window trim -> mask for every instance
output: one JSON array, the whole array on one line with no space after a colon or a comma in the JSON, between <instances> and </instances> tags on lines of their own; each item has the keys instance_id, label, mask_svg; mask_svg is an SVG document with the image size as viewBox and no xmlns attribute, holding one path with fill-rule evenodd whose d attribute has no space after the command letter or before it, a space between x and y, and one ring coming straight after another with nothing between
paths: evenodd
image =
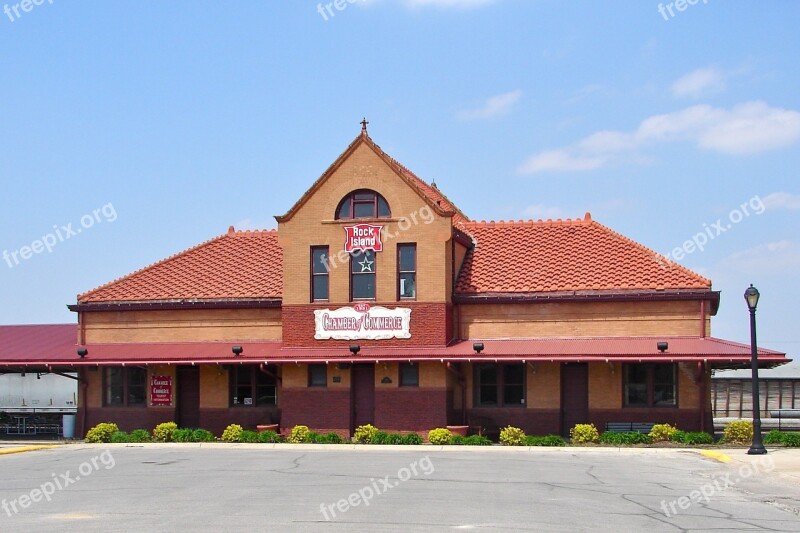
<instances>
[{"instance_id":1,"label":"window trim","mask_svg":"<svg viewBox=\"0 0 800 533\"><path fill-rule=\"evenodd\" d=\"M377 301L377 253L373 250L361 250L360 253L355 252L350 254L349 267L349 302L364 301ZM370 274L374 277L374 295L371 297L363 297L355 298L353 292L354 285L353 281L355 275L365 275ZM354 260L358 257L364 257L367 253L371 253L373 262L372 267L373 271L371 273L354 273L353 270Z\"/></svg>"},{"instance_id":2,"label":"window trim","mask_svg":"<svg viewBox=\"0 0 800 533\"><path fill-rule=\"evenodd\" d=\"M419 388L419 363L409 362L400 362L398 365L398 386L405 388ZM416 369L416 383L404 383L403 378L403 370L404 366L409 367Z\"/></svg>"},{"instance_id":3,"label":"window trim","mask_svg":"<svg viewBox=\"0 0 800 533\"><path fill-rule=\"evenodd\" d=\"M624 363L622 369L621 375L622 385L622 396L621 401L623 409L675 409L679 408L679 371L677 363ZM654 401L655 387L655 367L661 365L672 366L673 376L674 404L670 405L655 405ZM646 371L647 403L630 405L628 401L626 388L628 368L633 366L644 366Z\"/></svg>"},{"instance_id":4,"label":"window trim","mask_svg":"<svg viewBox=\"0 0 800 533\"><path fill-rule=\"evenodd\" d=\"M258 404L258 374L262 374L258 366L254 365L242 366L233 366L229 368L229 393L228 395L229 407L234 408L251 408L256 407L265 408L278 407L279 388L277 379L270 376L266 376L274 380L274 385L265 385L275 387L275 404ZM237 390L241 386L249 386L253 403L249 405L243 403L234 403L233 399L236 394ZM250 368L250 374L249 385L243 385L239 383L237 373L242 368ZM277 370L277 366L272 365L267 366Z\"/></svg>"},{"instance_id":5,"label":"window trim","mask_svg":"<svg viewBox=\"0 0 800 533\"><path fill-rule=\"evenodd\" d=\"M350 220L373 219L386 219L391 218L391 209L388 202L381 194L374 190L365 188L351 191L341 199L337 205L334 215L334 220ZM361 200L356 200L356 195L368 193L372 195L373 213L371 216L361 217L355 217L355 207L356 203L361 204L369 204L369 201ZM348 200L350 200L350 204L348 216L340 217L340 211L343 205ZM380 209L379 207L381 199L386 206L388 211L387 215L380 215Z\"/></svg>"},{"instance_id":6,"label":"window trim","mask_svg":"<svg viewBox=\"0 0 800 533\"><path fill-rule=\"evenodd\" d=\"M146 368L135 366L129 367L104 367L102 375L102 406L113 408L147 408L150 403L150 398L148 392L148 372ZM122 372L122 403L118 404L109 403L108 396L109 378L108 373L115 368L119 368ZM130 370L134 369L144 371L144 380L142 385L144 398L143 403L129 404L130 388Z\"/></svg>"},{"instance_id":7,"label":"window trim","mask_svg":"<svg viewBox=\"0 0 800 533\"><path fill-rule=\"evenodd\" d=\"M397 246L396 258L397 274L397 301L415 301L417 298L417 269L418 265L417 258L417 243L398 243ZM401 250L404 248L414 249L414 270L406 271L401 270ZM409 274L413 272L414 292L414 296L403 296L401 292L401 280L402 274Z\"/></svg>"},{"instance_id":8,"label":"window trim","mask_svg":"<svg viewBox=\"0 0 800 533\"><path fill-rule=\"evenodd\" d=\"M506 362L502 363L478 363L474 365L473 384L473 405L477 408L494 409L498 408L509 409L527 408L527 382L528 378L527 366L523 363ZM522 367L523 378L522 385L522 403L516 403L506 404L504 400L505 394L505 377L504 368L510 366L518 365ZM497 370L497 374L495 386L497 387L497 403L493 405L484 404L480 402L480 369L485 366L495 366Z\"/></svg>"},{"instance_id":9,"label":"window trim","mask_svg":"<svg viewBox=\"0 0 800 533\"><path fill-rule=\"evenodd\" d=\"M310 302L326 302L330 301L330 260L329 245L316 245L310 247ZM326 298L315 298L314 287L315 277L321 277L323 276L328 279L328 293ZM314 271L315 267L315 252L323 250L326 258L327 268L325 273L317 273Z\"/></svg>"},{"instance_id":10,"label":"window trim","mask_svg":"<svg viewBox=\"0 0 800 533\"><path fill-rule=\"evenodd\" d=\"M321 363L310 363L307 365L308 379L308 388L327 388L328 385L327 380L327 364ZM324 371L324 384L314 384L312 381L312 367L318 368L322 368Z\"/></svg>"}]
</instances>

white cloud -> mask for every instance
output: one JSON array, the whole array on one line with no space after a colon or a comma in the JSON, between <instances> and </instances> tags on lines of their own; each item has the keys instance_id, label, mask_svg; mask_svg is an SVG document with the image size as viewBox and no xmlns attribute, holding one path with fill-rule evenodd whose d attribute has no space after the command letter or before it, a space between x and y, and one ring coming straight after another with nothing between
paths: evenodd
<instances>
[{"instance_id":1,"label":"white cloud","mask_svg":"<svg viewBox=\"0 0 800 533\"><path fill-rule=\"evenodd\" d=\"M650 160L635 152L648 146L672 142L691 142L698 148L734 155L746 155L759 153L791 145L800 139L800 112L779 108L774 108L761 101L741 103L730 109L718 108L707 105L697 105L674 112L648 117L632 132L602 131L592 134L572 145L562 148L543 151L529 158L518 170L523 174L532 174L544 171L583 171L597 169L612 161L622 159L639 163Z\"/></svg>"},{"instance_id":2,"label":"white cloud","mask_svg":"<svg viewBox=\"0 0 800 533\"><path fill-rule=\"evenodd\" d=\"M719 69L712 67L697 69L683 76L674 82L671 87L671 91L674 97L679 98L699 98L706 95L718 93L724 91L726 87L726 73Z\"/></svg>"},{"instance_id":3,"label":"white cloud","mask_svg":"<svg viewBox=\"0 0 800 533\"><path fill-rule=\"evenodd\" d=\"M800 266L800 244L787 240L782 240L763 244L733 254L724 259L722 263L728 269L750 274L755 272L764 274L781 272L794 273Z\"/></svg>"},{"instance_id":4,"label":"white cloud","mask_svg":"<svg viewBox=\"0 0 800 533\"><path fill-rule=\"evenodd\" d=\"M542 152L531 157L520 166L518 172L522 174L532 174L545 171L582 171L591 170L599 168L605 164L606 158L597 157L574 156L565 150L552 150Z\"/></svg>"},{"instance_id":5,"label":"white cloud","mask_svg":"<svg viewBox=\"0 0 800 533\"><path fill-rule=\"evenodd\" d=\"M564 212L560 207L554 206L549 206L542 204L535 204L529 206L523 210L523 216L535 219L555 219L564 217Z\"/></svg>"},{"instance_id":6,"label":"white cloud","mask_svg":"<svg viewBox=\"0 0 800 533\"><path fill-rule=\"evenodd\" d=\"M762 201L767 209L789 209L791 210L800 209L800 195L784 192L776 192L768 195L763 198Z\"/></svg>"},{"instance_id":7,"label":"white cloud","mask_svg":"<svg viewBox=\"0 0 800 533\"><path fill-rule=\"evenodd\" d=\"M404 0L404 3L410 7L426 7L449 8L468 8L479 7L491 4L495 2L495 0Z\"/></svg>"},{"instance_id":8,"label":"white cloud","mask_svg":"<svg viewBox=\"0 0 800 533\"><path fill-rule=\"evenodd\" d=\"M483 106L475 109L459 111L458 118L466 120L488 119L508 113L512 107L516 104L523 94L521 90L516 90L509 92L494 96L487 99Z\"/></svg>"}]
</instances>

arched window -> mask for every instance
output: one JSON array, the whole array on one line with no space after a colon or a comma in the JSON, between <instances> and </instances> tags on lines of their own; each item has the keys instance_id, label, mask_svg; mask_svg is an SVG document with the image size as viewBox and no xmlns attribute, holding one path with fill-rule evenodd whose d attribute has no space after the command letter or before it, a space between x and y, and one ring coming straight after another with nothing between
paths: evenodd
<instances>
[{"instance_id":1,"label":"arched window","mask_svg":"<svg viewBox=\"0 0 800 533\"><path fill-rule=\"evenodd\" d=\"M382 218L389 218L391 215L387 201L381 195L374 191L366 189L353 191L343 198L336 210L336 219Z\"/></svg>"}]
</instances>

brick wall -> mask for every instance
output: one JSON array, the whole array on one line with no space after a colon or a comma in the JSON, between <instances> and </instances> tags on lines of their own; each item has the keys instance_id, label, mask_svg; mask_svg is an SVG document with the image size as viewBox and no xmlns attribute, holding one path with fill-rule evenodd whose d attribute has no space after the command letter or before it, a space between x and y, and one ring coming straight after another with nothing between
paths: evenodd
<instances>
[{"instance_id":1,"label":"brick wall","mask_svg":"<svg viewBox=\"0 0 800 533\"><path fill-rule=\"evenodd\" d=\"M448 421L448 393L446 389L404 388L375 390L375 426L386 432L413 431L424 432L437 427L444 427Z\"/></svg>"},{"instance_id":2,"label":"brick wall","mask_svg":"<svg viewBox=\"0 0 800 533\"><path fill-rule=\"evenodd\" d=\"M331 390L327 388L307 388L303 389L285 389L283 393L281 427L287 429L299 424L309 426L312 430L322 433L332 431L349 434L351 423L351 395L350 390Z\"/></svg>"}]
</instances>

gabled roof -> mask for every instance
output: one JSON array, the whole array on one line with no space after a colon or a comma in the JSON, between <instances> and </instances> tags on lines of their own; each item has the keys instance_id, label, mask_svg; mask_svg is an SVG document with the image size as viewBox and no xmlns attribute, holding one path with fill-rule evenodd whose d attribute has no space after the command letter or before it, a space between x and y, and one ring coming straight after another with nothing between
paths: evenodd
<instances>
[{"instance_id":1,"label":"gabled roof","mask_svg":"<svg viewBox=\"0 0 800 533\"><path fill-rule=\"evenodd\" d=\"M457 281L456 294L543 293L565 291L630 291L679 289L711 291L711 281L670 261L653 251L592 220L588 212L584 219L547 221L471 222L465 224L465 230L475 239L475 246L467 255Z\"/></svg>"},{"instance_id":2,"label":"gabled roof","mask_svg":"<svg viewBox=\"0 0 800 533\"><path fill-rule=\"evenodd\" d=\"M235 231L232 226L227 233L95 289L78 296L78 303L175 301L190 300L264 299L282 297L282 250L278 242L276 230L266 231Z\"/></svg>"},{"instance_id":3,"label":"gabled roof","mask_svg":"<svg viewBox=\"0 0 800 533\"><path fill-rule=\"evenodd\" d=\"M469 220L438 188L425 182L404 166L388 155L371 139L364 129L336 160L312 185L296 203L284 215L275 217L278 222L289 221L299 208L304 204L359 146L363 144L369 147L435 211L441 216L451 216L454 225L462 225Z\"/></svg>"}]
</instances>

